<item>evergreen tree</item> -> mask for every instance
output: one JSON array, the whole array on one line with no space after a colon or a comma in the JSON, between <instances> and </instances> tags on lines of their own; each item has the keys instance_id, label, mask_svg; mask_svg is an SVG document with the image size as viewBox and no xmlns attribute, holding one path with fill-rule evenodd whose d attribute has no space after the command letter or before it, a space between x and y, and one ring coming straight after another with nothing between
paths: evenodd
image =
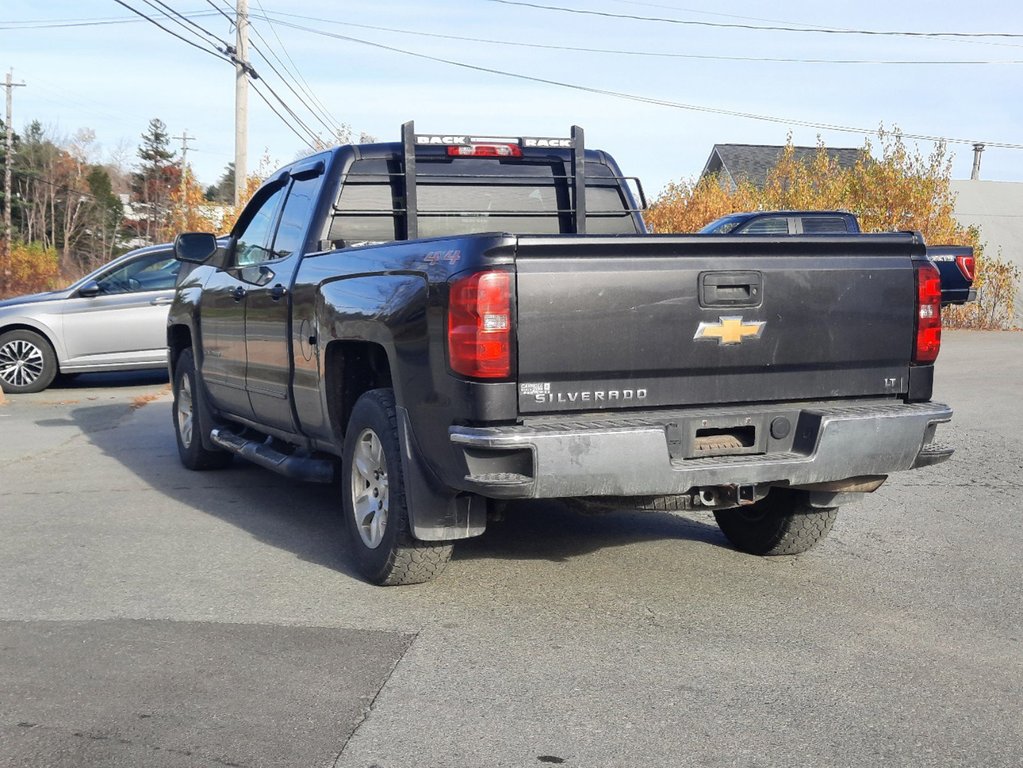
<instances>
[{"instance_id":1,"label":"evergreen tree","mask_svg":"<svg viewBox=\"0 0 1023 768\"><path fill-rule=\"evenodd\" d=\"M233 204L234 198L235 176L235 170L234 163L232 162L227 164L224 171L216 185L212 186L207 189L207 199L216 202L227 204Z\"/></svg>"},{"instance_id":2,"label":"evergreen tree","mask_svg":"<svg viewBox=\"0 0 1023 768\"><path fill-rule=\"evenodd\" d=\"M149 241L167 214L167 205L171 190L179 180L179 170L173 163L176 153L169 148L170 138L165 124L159 118L152 118L149 123L148 129L141 137L142 141L137 152L140 162L137 170L132 176L132 191L136 200L143 205L138 214L137 226L139 235Z\"/></svg>"},{"instance_id":3,"label":"evergreen tree","mask_svg":"<svg viewBox=\"0 0 1023 768\"><path fill-rule=\"evenodd\" d=\"M93 166L88 175L86 180L90 193L94 199L90 232L93 239L92 252L99 264L112 258L117 248L119 234L124 215L121 199L113 191L112 180L107 170L101 166Z\"/></svg>"}]
</instances>

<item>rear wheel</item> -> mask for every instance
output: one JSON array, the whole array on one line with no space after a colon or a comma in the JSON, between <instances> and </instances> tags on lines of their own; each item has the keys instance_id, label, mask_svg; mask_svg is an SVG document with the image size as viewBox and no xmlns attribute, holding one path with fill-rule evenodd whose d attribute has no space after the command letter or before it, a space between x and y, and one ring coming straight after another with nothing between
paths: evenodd
<instances>
[{"instance_id":1,"label":"rear wheel","mask_svg":"<svg viewBox=\"0 0 1023 768\"><path fill-rule=\"evenodd\" d=\"M18 329L0 335L0 387L5 393L18 394L41 392L52 383L58 372L58 366L54 350L45 337L33 331Z\"/></svg>"},{"instance_id":2,"label":"rear wheel","mask_svg":"<svg viewBox=\"0 0 1023 768\"><path fill-rule=\"evenodd\" d=\"M357 568L365 579L379 585L405 585L428 581L440 573L450 558L453 548L450 543L426 542L414 538L409 521L393 390L377 389L364 393L355 404L347 429L342 462L342 501L345 524Z\"/></svg>"},{"instance_id":3,"label":"rear wheel","mask_svg":"<svg viewBox=\"0 0 1023 768\"><path fill-rule=\"evenodd\" d=\"M806 493L782 488L775 488L763 499L753 505L714 512L717 524L728 539L737 549L756 555L789 555L802 553L812 548L828 535L837 517L838 508L817 508L810 506Z\"/></svg>"},{"instance_id":4,"label":"rear wheel","mask_svg":"<svg viewBox=\"0 0 1023 768\"><path fill-rule=\"evenodd\" d=\"M211 428L200 399L201 395L198 389L193 352L190 348L181 351L176 365L173 386L174 401L173 406L174 424L180 461L188 468L194 470L201 470L222 468L231 463L232 454L224 451L207 449L202 442L202 435Z\"/></svg>"}]
</instances>

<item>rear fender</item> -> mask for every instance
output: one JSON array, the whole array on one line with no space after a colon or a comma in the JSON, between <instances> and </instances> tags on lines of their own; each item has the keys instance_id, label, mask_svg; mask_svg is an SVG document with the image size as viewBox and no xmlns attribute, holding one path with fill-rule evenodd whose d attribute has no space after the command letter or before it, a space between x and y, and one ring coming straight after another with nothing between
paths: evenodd
<instances>
[{"instance_id":1,"label":"rear fender","mask_svg":"<svg viewBox=\"0 0 1023 768\"><path fill-rule=\"evenodd\" d=\"M485 502L481 497L456 492L445 485L430 468L419 447L408 410L423 404L435 390L430 364L429 325L430 287L422 275L387 274L339 279L321 286L317 299L316 320L318 347L323 350L334 341L363 342L379 345L386 353L399 415L398 431L401 448L406 497L413 534L419 539L435 541L458 539L481 534L485 528L486 512ZM327 387L321 386L323 414L331 413ZM321 382L325 381L326 372L321 361ZM340 444L339 435L334 442Z\"/></svg>"}]
</instances>

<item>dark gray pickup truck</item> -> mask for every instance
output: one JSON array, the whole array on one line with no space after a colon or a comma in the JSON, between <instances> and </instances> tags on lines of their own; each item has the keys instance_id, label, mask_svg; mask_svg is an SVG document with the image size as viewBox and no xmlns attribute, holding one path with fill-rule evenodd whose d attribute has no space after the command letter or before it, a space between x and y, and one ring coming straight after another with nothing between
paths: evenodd
<instances>
[{"instance_id":1,"label":"dark gray pickup truck","mask_svg":"<svg viewBox=\"0 0 1023 768\"><path fill-rule=\"evenodd\" d=\"M931 402L933 364L940 346L940 286L920 238L912 234L770 237L648 236L631 186L608 154L584 149L582 131L574 127L570 138L507 138L417 134L409 122L400 142L340 147L293 163L270 178L250 202L225 243L198 232L178 236L176 256L195 265L181 277L169 318L168 339L178 449L184 465L196 470L223 466L235 454L297 479L331 482L340 474L343 513L354 561L366 579L379 584L412 584L434 576L450 556L453 541L478 535L510 499L559 498L593 508L708 509L734 546L757 555L792 554L807 550L830 531L838 507L878 488L889 473L945 461L953 450L935 441L936 427L953 415L947 406Z\"/></svg>"}]
</instances>

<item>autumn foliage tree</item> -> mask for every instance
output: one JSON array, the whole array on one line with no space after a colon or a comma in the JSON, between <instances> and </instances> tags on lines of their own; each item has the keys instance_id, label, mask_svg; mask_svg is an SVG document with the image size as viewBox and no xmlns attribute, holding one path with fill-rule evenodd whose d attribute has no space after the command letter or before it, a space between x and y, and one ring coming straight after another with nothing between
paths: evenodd
<instances>
[{"instance_id":1,"label":"autumn foliage tree","mask_svg":"<svg viewBox=\"0 0 1023 768\"><path fill-rule=\"evenodd\" d=\"M938 144L928 157L907 148L898 132L881 131L878 136L877 155L872 141L866 141L860 160L851 168L842 168L821 143L811 162L799 162L790 138L762 189L743 179L733 188L726 188L713 176L668 185L644 216L656 232L694 232L715 219L732 212L756 210L848 210L856 213L865 232L917 230L930 245L972 245L978 257L977 279L978 301L942 311L947 327L1002 328L1012 325L1015 293L1020 274L1014 266L983 253L979 229L962 227L953 216L955 199L950 187L951 161L944 144Z\"/></svg>"},{"instance_id":2,"label":"autumn foliage tree","mask_svg":"<svg viewBox=\"0 0 1023 768\"><path fill-rule=\"evenodd\" d=\"M269 159L265 157L258 172L250 175L246 178L246 187L241 206L235 206L209 200L208 196L193 174L190 167L186 169L184 182L170 191L168 215L159 229L157 240L172 241L179 233L196 231L216 233L226 233L232 228L242 209L262 183L263 179L269 172Z\"/></svg>"}]
</instances>

